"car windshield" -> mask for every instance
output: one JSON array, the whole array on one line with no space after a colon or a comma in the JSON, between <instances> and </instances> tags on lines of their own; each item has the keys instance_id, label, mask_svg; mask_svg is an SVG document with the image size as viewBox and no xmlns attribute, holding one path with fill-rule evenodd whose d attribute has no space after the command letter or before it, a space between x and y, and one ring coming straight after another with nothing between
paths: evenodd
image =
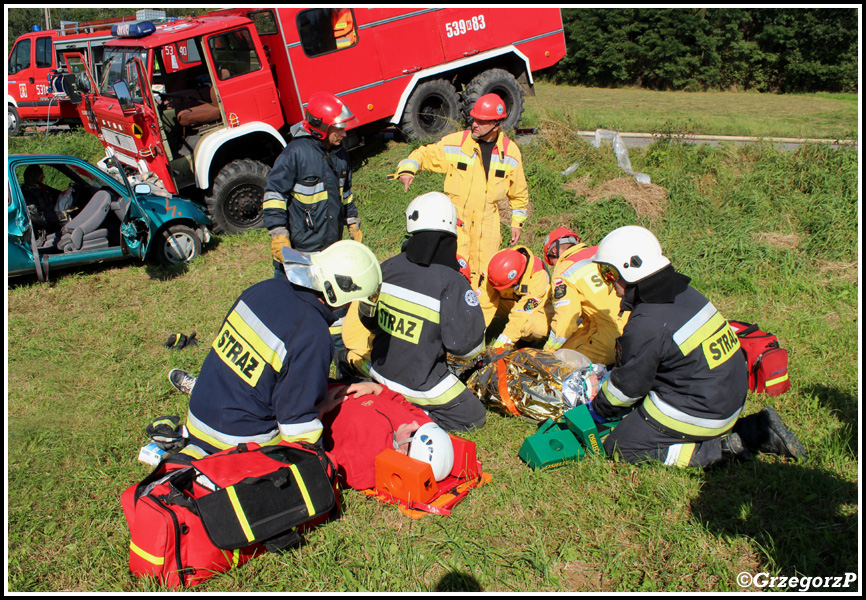
<instances>
[{"instance_id":1,"label":"car windshield","mask_svg":"<svg viewBox=\"0 0 866 600\"><path fill-rule=\"evenodd\" d=\"M102 76L99 86L99 93L102 95L115 97L114 85L121 81L126 82L134 101L141 102L142 95L137 72L133 59L137 57L141 59L143 65L147 67L148 50L144 49L116 48L106 48L105 52Z\"/></svg>"}]
</instances>

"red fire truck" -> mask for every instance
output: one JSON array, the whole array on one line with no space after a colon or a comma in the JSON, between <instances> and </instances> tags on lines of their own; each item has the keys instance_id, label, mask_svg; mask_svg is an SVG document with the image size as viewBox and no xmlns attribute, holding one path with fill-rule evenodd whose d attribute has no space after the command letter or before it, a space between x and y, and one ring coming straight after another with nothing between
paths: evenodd
<instances>
[{"instance_id":1,"label":"red fire truck","mask_svg":"<svg viewBox=\"0 0 866 600\"><path fill-rule=\"evenodd\" d=\"M413 138L432 138L459 127L477 97L493 90L504 98L509 117L504 126L515 127L523 112L523 93L533 93L533 71L552 66L565 55L565 41L559 8L475 8L308 8L227 9L155 27L147 23L115 27L116 39L106 44L102 77L78 105L85 127L100 137L109 155L114 155L133 177L161 182L168 191L204 200L216 232L237 232L262 225L262 195L271 165L287 143L289 126L303 119L304 102L318 90L338 94L361 122L349 135L356 137L393 125ZM74 69L86 57L67 54Z\"/></svg>"},{"instance_id":2,"label":"red fire truck","mask_svg":"<svg viewBox=\"0 0 866 600\"><path fill-rule=\"evenodd\" d=\"M19 36L9 54L7 84L7 125L10 136L18 135L23 125L30 122L48 125L80 123L78 110L70 103L60 76L64 73L65 65L62 56L65 52L76 51L85 55L97 80L101 74L104 44L112 38L110 31L111 25L151 17L165 19L164 11L138 11L137 15L120 18L82 22L62 21L58 29L42 30L36 25L33 31Z\"/></svg>"}]
</instances>

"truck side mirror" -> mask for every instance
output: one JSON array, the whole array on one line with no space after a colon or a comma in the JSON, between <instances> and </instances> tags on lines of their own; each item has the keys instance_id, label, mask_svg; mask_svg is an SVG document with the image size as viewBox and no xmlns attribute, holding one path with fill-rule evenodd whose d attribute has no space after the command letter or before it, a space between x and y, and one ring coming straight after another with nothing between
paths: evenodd
<instances>
[{"instance_id":1,"label":"truck side mirror","mask_svg":"<svg viewBox=\"0 0 866 600\"><path fill-rule=\"evenodd\" d=\"M125 112L134 109L134 103L126 82L120 81L113 85L113 89L117 98L121 110Z\"/></svg>"}]
</instances>

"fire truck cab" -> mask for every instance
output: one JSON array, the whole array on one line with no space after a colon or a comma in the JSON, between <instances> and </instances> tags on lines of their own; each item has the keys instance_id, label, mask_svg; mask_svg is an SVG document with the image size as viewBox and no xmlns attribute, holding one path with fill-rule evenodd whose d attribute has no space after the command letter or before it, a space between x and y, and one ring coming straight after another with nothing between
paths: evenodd
<instances>
[{"instance_id":1,"label":"fire truck cab","mask_svg":"<svg viewBox=\"0 0 866 600\"><path fill-rule=\"evenodd\" d=\"M469 8L426 9L240 8L214 11L205 16L155 26L146 22L112 28L116 38L106 45L101 80L92 82L92 91L78 105L85 127L101 138L134 177L160 181L169 192L192 195L199 189L217 232L233 233L262 225L261 201L271 165L290 139L289 128L304 118L303 109L311 94L328 90L339 96L359 119L359 126L349 134L355 138L393 124L412 138L433 138L459 128L478 96L494 91L505 99L508 116L504 127L515 127L523 113L523 94L532 93L532 72L555 64L566 53L560 10Z\"/></svg>"},{"instance_id":2,"label":"fire truck cab","mask_svg":"<svg viewBox=\"0 0 866 600\"><path fill-rule=\"evenodd\" d=\"M97 79L101 76L104 44L113 38L109 30L113 24L136 21L136 16L128 16L120 19L108 19L84 22L62 21L57 29L43 30L38 26L34 26L34 31L22 35L17 38L8 58L7 93L7 127L10 136L19 135L23 126L29 122L43 125L80 124L78 109L69 102L68 91L62 76L71 72L63 55L68 52L77 52L85 56ZM161 11L138 11L142 14L165 14ZM86 79L79 80L79 87L86 85Z\"/></svg>"}]
</instances>

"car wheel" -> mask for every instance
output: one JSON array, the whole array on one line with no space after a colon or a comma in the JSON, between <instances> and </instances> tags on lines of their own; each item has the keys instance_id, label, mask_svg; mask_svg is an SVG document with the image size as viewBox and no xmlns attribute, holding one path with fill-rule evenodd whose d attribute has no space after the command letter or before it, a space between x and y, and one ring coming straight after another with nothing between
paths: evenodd
<instances>
[{"instance_id":1,"label":"car wheel","mask_svg":"<svg viewBox=\"0 0 866 600\"><path fill-rule=\"evenodd\" d=\"M156 250L157 257L161 264L168 266L181 263L187 263L191 261L201 253L202 245L200 238L192 228L182 225L175 225L162 230Z\"/></svg>"},{"instance_id":2,"label":"car wheel","mask_svg":"<svg viewBox=\"0 0 866 600\"><path fill-rule=\"evenodd\" d=\"M522 116L524 109L524 104L521 86L512 74L502 69L489 69L474 77L466 87L463 96L463 112L467 122L471 123L470 112L478 98L489 93L494 93L500 96L505 104L507 116L500 127L504 130L516 128Z\"/></svg>"},{"instance_id":3,"label":"car wheel","mask_svg":"<svg viewBox=\"0 0 866 600\"><path fill-rule=\"evenodd\" d=\"M437 138L448 132L459 128L460 108L460 99L455 87L445 79L438 79L423 83L417 87L408 100L401 121L401 128L405 136L414 139L422 139Z\"/></svg>"},{"instance_id":4,"label":"car wheel","mask_svg":"<svg viewBox=\"0 0 866 600\"><path fill-rule=\"evenodd\" d=\"M211 192L205 199L208 213L212 221L214 233L239 233L263 226L263 197L270 168L262 162L250 159L239 159L229 163L221 169L214 181Z\"/></svg>"},{"instance_id":5,"label":"car wheel","mask_svg":"<svg viewBox=\"0 0 866 600\"><path fill-rule=\"evenodd\" d=\"M10 104L7 109L7 121L8 135L11 137L17 136L20 132L20 126L21 124L19 115L16 107Z\"/></svg>"}]
</instances>

